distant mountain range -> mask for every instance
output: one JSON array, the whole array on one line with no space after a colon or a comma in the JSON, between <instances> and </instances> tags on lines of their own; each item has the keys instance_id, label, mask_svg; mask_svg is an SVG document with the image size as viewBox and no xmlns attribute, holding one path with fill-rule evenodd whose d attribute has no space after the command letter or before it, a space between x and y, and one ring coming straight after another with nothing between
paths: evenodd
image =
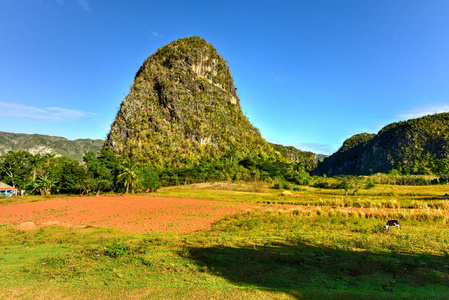
<instances>
[{"instance_id":1,"label":"distant mountain range","mask_svg":"<svg viewBox=\"0 0 449 300\"><path fill-rule=\"evenodd\" d=\"M100 151L104 144L104 140L96 139L98 140L86 139L69 140L63 137L50 136L46 135L34 134L9 133L0 131L0 156L5 154L10 151L16 151L21 150L29 152L33 154L39 153L42 154L49 153L74 159L81 162L85 153L91 151L95 153Z\"/></svg>"}]
</instances>

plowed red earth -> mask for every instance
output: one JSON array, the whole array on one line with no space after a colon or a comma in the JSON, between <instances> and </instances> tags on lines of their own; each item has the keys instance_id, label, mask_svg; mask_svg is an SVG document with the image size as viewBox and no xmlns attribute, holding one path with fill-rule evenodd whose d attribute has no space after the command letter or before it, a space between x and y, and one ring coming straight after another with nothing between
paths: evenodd
<instances>
[{"instance_id":1,"label":"plowed red earth","mask_svg":"<svg viewBox=\"0 0 449 300\"><path fill-rule=\"evenodd\" d=\"M210 228L214 222L230 214L235 214L250 209L255 204L245 203L235 203L195 199L127 195L121 196L77 197L61 198L29 203L12 204L0 206L0 223L17 224L23 224L18 228L31 229L41 225L59 224L77 226L113 227L136 233L161 232L161 233L172 232L186 233Z\"/></svg>"}]
</instances>

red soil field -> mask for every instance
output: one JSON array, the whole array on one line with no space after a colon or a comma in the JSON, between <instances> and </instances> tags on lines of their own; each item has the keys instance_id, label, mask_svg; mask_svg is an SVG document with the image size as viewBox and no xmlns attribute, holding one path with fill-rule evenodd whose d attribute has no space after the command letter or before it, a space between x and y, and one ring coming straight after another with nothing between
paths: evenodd
<instances>
[{"instance_id":1,"label":"red soil field","mask_svg":"<svg viewBox=\"0 0 449 300\"><path fill-rule=\"evenodd\" d=\"M246 211L255 205L250 203L235 203L195 199L126 195L120 196L115 195L111 196L87 197L73 197L52 199L36 202L4 205L0 207L0 224L7 223L23 224L17 228L30 229L43 225L60 224L74 226L112 227L135 233L143 233L158 232L162 233L173 232L186 233L210 228L214 222L228 215Z\"/></svg>"}]
</instances>

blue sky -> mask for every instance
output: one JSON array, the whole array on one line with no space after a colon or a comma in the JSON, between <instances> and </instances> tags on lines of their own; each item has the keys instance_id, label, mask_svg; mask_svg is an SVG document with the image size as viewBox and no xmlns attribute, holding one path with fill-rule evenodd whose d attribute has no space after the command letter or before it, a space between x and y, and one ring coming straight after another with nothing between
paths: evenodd
<instances>
[{"instance_id":1,"label":"blue sky","mask_svg":"<svg viewBox=\"0 0 449 300\"><path fill-rule=\"evenodd\" d=\"M47 134L75 138L105 138L121 102L133 83L134 76L145 59L159 48L176 39L191 36L201 36L211 43L228 62L244 113L268 141L296 147L300 149L329 154L337 150L348 137L361 132L376 132L389 123L449 110L449 2L436 0L426 1L402 0L341 0L252 1L202 0L183 1L91 0L2 0L0 4L0 131Z\"/></svg>"}]
</instances>

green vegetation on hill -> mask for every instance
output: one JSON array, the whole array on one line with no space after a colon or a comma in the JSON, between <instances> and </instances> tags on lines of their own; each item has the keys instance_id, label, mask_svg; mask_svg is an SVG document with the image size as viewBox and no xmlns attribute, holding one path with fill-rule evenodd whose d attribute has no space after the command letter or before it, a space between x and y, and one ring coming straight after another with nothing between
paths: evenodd
<instances>
[{"instance_id":1,"label":"green vegetation on hill","mask_svg":"<svg viewBox=\"0 0 449 300\"><path fill-rule=\"evenodd\" d=\"M314 173L318 175L357 174L367 174L381 172L385 173L394 169L403 174L428 174L432 173L441 174L441 165L445 165L444 160L449 159L449 113L440 113L406 121L393 123L384 127L375 135L365 134L357 135L346 141L340 150L331 156L318 166Z\"/></svg>"},{"instance_id":2,"label":"green vegetation on hill","mask_svg":"<svg viewBox=\"0 0 449 300\"><path fill-rule=\"evenodd\" d=\"M357 134L346 140L338 151L331 156L319 163L317 168L312 172L317 175L321 175L326 174L331 176L336 174L340 174L351 175L356 174L357 162L361 148L365 146L368 141L375 137L375 134L361 133L362 134Z\"/></svg>"},{"instance_id":3,"label":"green vegetation on hill","mask_svg":"<svg viewBox=\"0 0 449 300\"><path fill-rule=\"evenodd\" d=\"M36 134L20 134L16 133L0 132L0 156L12 151L26 151L36 155L38 153L42 155L47 153L74 159L78 161L82 161L84 154L88 152L98 153L103 146L104 142L103 140L80 139L74 140L70 140L60 137Z\"/></svg>"},{"instance_id":4,"label":"green vegetation on hill","mask_svg":"<svg viewBox=\"0 0 449 300\"><path fill-rule=\"evenodd\" d=\"M177 40L159 49L144 62L137 73L131 91L125 98L113 123L105 145L106 149L121 157L129 157L136 162L151 162L155 168L180 168L198 166L201 162L220 159L225 156L238 161L250 155L264 159L271 157L278 161L288 160L274 150L261 136L259 132L242 113L233 80L226 62L212 46L202 38L190 37Z\"/></svg>"},{"instance_id":5,"label":"green vegetation on hill","mask_svg":"<svg viewBox=\"0 0 449 300\"><path fill-rule=\"evenodd\" d=\"M346 140L344 142L342 146L338 151L339 152L345 152L349 150L355 149L356 147L360 148L361 147L376 136L375 134L363 133L359 134L357 134Z\"/></svg>"},{"instance_id":6,"label":"green vegetation on hill","mask_svg":"<svg viewBox=\"0 0 449 300\"><path fill-rule=\"evenodd\" d=\"M303 165L305 169L310 172L315 169L318 165L319 160L318 155L312 152L302 151L292 146L285 146L271 143L270 145L276 150L280 152L283 155L289 158L291 162L295 163L299 163Z\"/></svg>"}]
</instances>

